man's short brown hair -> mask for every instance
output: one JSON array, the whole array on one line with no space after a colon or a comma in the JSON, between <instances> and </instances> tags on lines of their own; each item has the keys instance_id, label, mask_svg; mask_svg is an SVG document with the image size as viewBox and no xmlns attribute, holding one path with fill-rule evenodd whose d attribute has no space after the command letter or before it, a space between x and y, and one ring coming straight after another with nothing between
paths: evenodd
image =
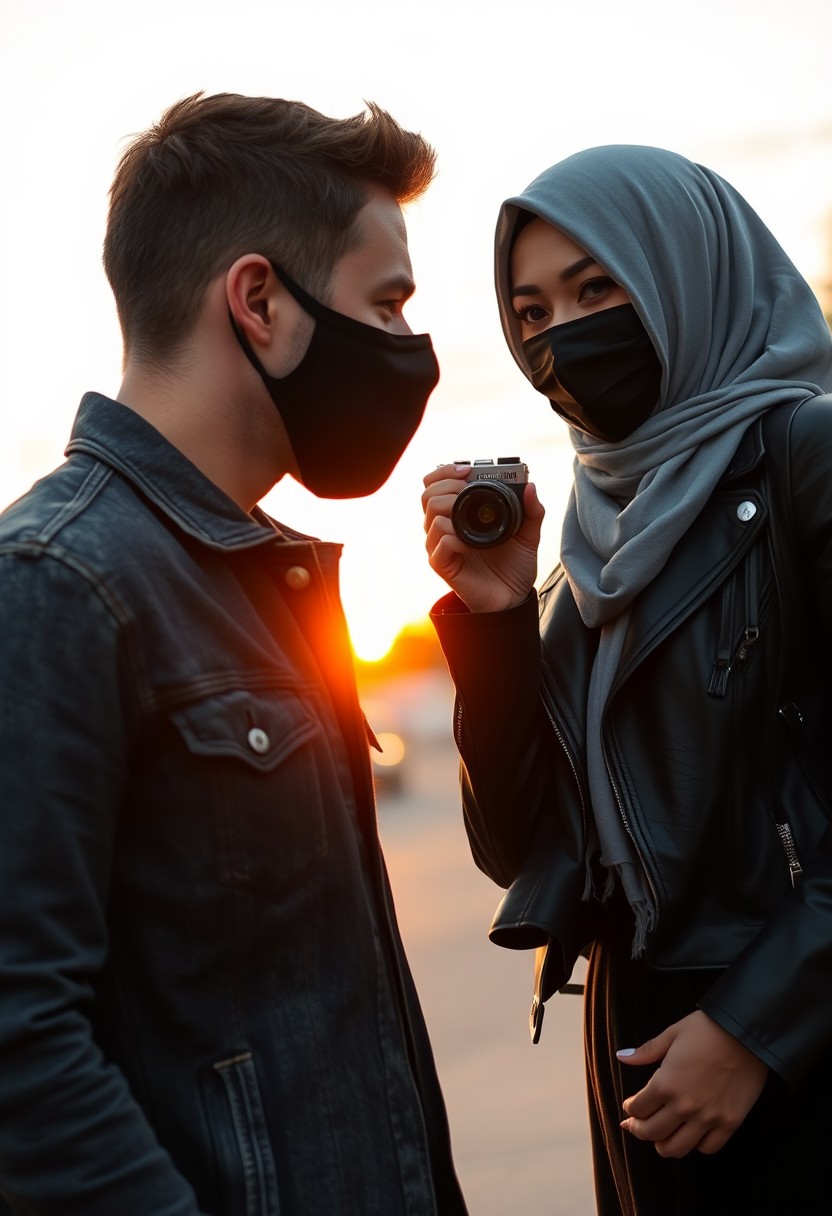
<instances>
[{"instance_id":1,"label":"man's short brown hair","mask_svg":"<svg viewBox=\"0 0 832 1216\"><path fill-rule=\"evenodd\" d=\"M367 111L345 119L330 118L300 102L229 94L196 94L172 105L151 128L134 139L122 156L110 191L110 207L104 247L104 266L114 293L125 344L125 356L165 360L190 332L208 283L244 253L260 253L281 265L312 294L326 299L333 267L356 240L354 220L368 199L367 182L386 187L400 204L419 197L433 178L436 155L420 134L406 131L378 106L368 102Z\"/></svg>"}]
</instances>

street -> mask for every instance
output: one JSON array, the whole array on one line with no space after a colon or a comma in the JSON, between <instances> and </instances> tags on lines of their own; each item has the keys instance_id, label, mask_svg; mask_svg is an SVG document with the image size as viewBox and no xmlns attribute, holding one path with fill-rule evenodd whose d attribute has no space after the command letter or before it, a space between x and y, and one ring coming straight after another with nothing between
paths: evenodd
<instances>
[{"instance_id":1,"label":"street","mask_svg":"<svg viewBox=\"0 0 832 1216\"><path fill-rule=\"evenodd\" d=\"M456 751L451 738L452 690L445 671L433 671L404 678L367 707L370 723L381 732L393 721L407 743L400 790L379 789L380 830L403 937L427 1018L448 1109L457 1168L472 1216L502 1216L516 1208L550 1216L592 1216L594 1210L583 1069L580 997L558 995L548 1002L541 1042L532 1047L527 1021L531 995L533 958L530 953L509 951L490 944L486 933L502 892L474 866L468 849L459 803Z\"/></svg>"}]
</instances>

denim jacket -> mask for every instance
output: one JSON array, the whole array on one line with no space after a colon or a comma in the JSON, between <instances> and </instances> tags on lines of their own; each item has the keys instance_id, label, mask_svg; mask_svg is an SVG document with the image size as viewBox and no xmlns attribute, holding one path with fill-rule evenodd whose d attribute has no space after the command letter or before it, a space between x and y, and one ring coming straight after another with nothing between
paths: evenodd
<instances>
[{"instance_id":1,"label":"denim jacket","mask_svg":"<svg viewBox=\"0 0 832 1216\"><path fill-rule=\"evenodd\" d=\"M64 464L0 516L0 1191L10 1212L54 1216L331 1216L440 1216L465 1212L451 1162L447 1124L427 1036L397 930L377 836L366 726L359 708L337 588L338 549L280 528L259 511L246 515L142 418L120 404L89 393L82 401Z\"/></svg>"}]
</instances>

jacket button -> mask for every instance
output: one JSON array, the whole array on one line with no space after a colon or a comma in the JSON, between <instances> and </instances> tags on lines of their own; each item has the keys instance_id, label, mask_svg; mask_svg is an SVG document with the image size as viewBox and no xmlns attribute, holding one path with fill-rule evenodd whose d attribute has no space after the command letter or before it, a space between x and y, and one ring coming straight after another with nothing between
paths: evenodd
<instances>
[{"instance_id":1,"label":"jacket button","mask_svg":"<svg viewBox=\"0 0 832 1216\"><path fill-rule=\"evenodd\" d=\"M748 522L753 518L757 511L756 505L750 501L744 501L737 507L737 518L743 522Z\"/></svg>"},{"instance_id":2,"label":"jacket button","mask_svg":"<svg viewBox=\"0 0 832 1216\"><path fill-rule=\"evenodd\" d=\"M300 591L306 589L311 581L311 577L309 572L306 568L299 566L292 566L285 573L285 581L288 587L294 591Z\"/></svg>"},{"instance_id":3,"label":"jacket button","mask_svg":"<svg viewBox=\"0 0 832 1216\"><path fill-rule=\"evenodd\" d=\"M270 744L269 738L265 731L260 728L254 727L249 730L247 737L248 742L253 751L259 754L263 754L269 750Z\"/></svg>"}]
</instances>

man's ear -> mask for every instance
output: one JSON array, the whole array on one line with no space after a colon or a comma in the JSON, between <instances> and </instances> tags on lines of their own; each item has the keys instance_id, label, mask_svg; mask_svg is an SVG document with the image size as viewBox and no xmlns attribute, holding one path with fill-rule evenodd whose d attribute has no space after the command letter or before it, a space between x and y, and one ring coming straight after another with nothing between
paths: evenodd
<instances>
[{"instance_id":1,"label":"man's ear","mask_svg":"<svg viewBox=\"0 0 832 1216\"><path fill-rule=\"evenodd\" d=\"M254 348L267 348L272 341L285 290L277 278L267 259L260 254L246 254L238 258L227 271L225 281L226 300L233 320Z\"/></svg>"}]
</instances>

